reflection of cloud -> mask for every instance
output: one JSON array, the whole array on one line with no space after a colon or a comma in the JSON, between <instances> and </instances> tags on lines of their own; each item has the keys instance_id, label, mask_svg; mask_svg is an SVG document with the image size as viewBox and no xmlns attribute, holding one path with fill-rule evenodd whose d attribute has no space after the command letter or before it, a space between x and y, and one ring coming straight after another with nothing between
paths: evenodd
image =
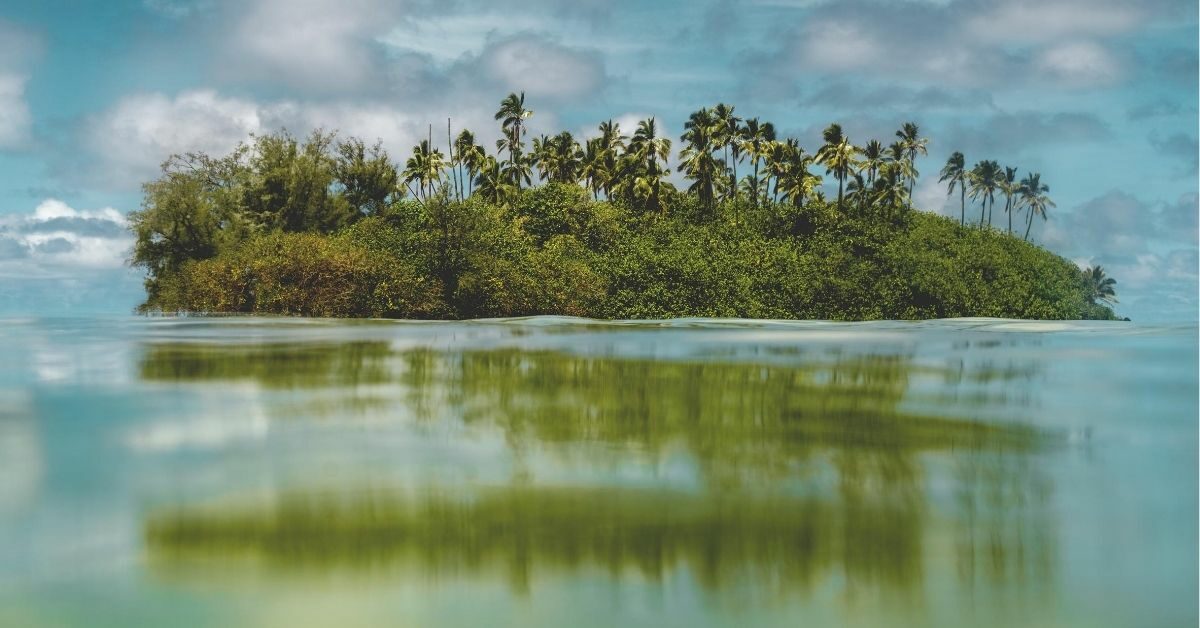
<instances>
[{"instance_id":1,"label":"reflection of cloud","mask_svg":"<svg viewBox=\"0 0 1200 628\"><path fill-rule=\"evenodd\" d=\"M191 418L178 418L159 421L136 429L127 436L126 442L131 449L144 453L169 453L185 449L213 449L240 442L261 440L267 435L269 423L261 411L250 411L243 414L218 416L213 415Z\"/></svg>"},{"instance_id":2,"label":"reflection of cloud","mask_svg":"<svg viewBox=\"0 0 1200 628\"><path fill-rule=\"evenodd\" d=\"M25 391L0 391L0 514L18 511L31 502L38 494L44 469L41 444L37 429L31 418L34 414L31 400Z\"/></svg>"}]
</instances>

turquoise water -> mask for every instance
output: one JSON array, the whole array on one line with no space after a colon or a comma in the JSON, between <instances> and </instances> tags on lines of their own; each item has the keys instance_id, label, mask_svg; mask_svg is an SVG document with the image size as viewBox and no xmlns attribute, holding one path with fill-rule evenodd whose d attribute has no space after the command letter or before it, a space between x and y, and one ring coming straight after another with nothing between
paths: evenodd
<instances>
[{"instance_id":1,"label":"turquoise water","mask_svg":"<svg viewBox=\"0 0 1200 628\"><path fill-rule=\"evenodd\" d=\"M798 625L981 626L1189 626L1197 624L1197 326L964 320L911 323L840 323L695 320L632 324L549 318L455 323L347 322L282 319L0 320L0 625L790 626Z\"/></svg>"}]
</instances>

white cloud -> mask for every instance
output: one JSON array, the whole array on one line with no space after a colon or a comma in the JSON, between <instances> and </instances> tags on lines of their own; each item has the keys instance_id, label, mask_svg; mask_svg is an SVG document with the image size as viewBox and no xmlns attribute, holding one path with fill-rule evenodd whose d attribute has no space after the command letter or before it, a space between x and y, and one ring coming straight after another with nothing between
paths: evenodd
<instances>
[{"instance_id":1,"label":"white cloud","mask_svg":"<svg viewBox=\"0 0 1200 628\"><path fill-rule=\"evenodd\" d=\"M99 160L100 178L109 185L120 186L135 185L154 176L160 164L172 154L194 151L222 154L230 150L251 133L263 130L263 123L259 106L251 101L222 97L212 90L186 91L173 98L157 93L132 95L121 100L112 108L87 120L83 143Z\"/></svg>"},{"instance_id":2,"label":"white cloud","mask_svg":"<svg viewBox=\"0 0 1200 628\"><path fill-rule=\"evenodd\" d=\"M0 150L25 148L29 144L32 134L32 118L30 108L25 97L25 86L28 80L27 67L31 59L40 51L41 45L40 40L17 27L0 19Z\"/></svg>"},{"instance_id":3,"label":"white cloud","mask_svg":"<svg viewBox=\"0 0 1200 628\"><path fill-rule=\"evenodd\" d=\"M96 210L77 210L56 199L46 199L29 214L7 215L0 219L0 276L15 277L70 275L74 269L115 269L123 267L131 249L133 238L127 230L127 221L124 214L112 208Z\"/></svg>"},{"instance_id":4,"label":"white cloud","mask_svg":"<svg viewBox=\"0 0 1200 628\"><path fill-rule=\"evenodd\" d=\"M263 102L226 96L211 90L194 90L171 96L159 93L133 95L122 100L112 108L90 118L85 126L83 142L91 155L90 183L116 189L131 189L158 176L160 164L174 153L201 152L216 156L227 154L240 142L248 140L250 135L277 131L284 128L302 135L315 128L338 131L341 136L357 136L369 142L380 139L396 160L427 134L432 123L435 146L445 144L445 118L451 115L455 133L465 127L474 129L484 146L494 136L492 113L482 99L458 104L455 110L444 109L442 103L432 102L420 108L406 108L396 103L361 102L304 102L289 100ZM534 118L542 122L553 121L553 115L540 113Z\"/></svg>"},{"instance_id":5,"label":"white cloud","mask_svg":"<svg viewBox=\"0 0 1200 628\"><path fill-rule=\"evenodd\" d=\"M485 48L481 59L488 75L499 83L505 90L517 91L524 90L529 96L556 99L564 99L577 97L595 92L605 80L604 65L597 55L570 48L538 36L522 35L493 42Z\"/></svg>"},{"instance_id":6,"label":"white cloud","mask_svg":"<svg viewBox=\"0 0 1200 628\"><path fill-rule=\"evenodd\" d=\"M1073 86L1083 86L1111 84L1121 76L1121 65L1114 56L1102 47L1092 42L1080 41L1056 45L1041 52L1035 62L1038 69L1050 79L1065 82Z\"/></svg>"},{"instance_id":7,"label":"white cloud","mask_svg":"<svg viewBox=\"0 0 1200 628\"><path fill-rule=\"evenodd\" d=\"M31 135L32 125L32 119L30 109L24 97L24 88L26 77L12 73L0 73L0 149L11 149L20 148L28 144Z\"/></svg>"},{"instance_id":8,"label":"white cloud","mask_svg":"<svg viewBox=\"0 0 1200 628\"><path fill-rule=\"evenodd\" d=\"M1011 0L1007 2L988 3L989 9L967 19L966 28L970 38L1000 45L1010 45L1014 43L1050 43L1074 36L1112 36L1128 32L1141 22L1142 16L1137 7L1129 4L1099 0Z\"/></svg>"},{"instance_id":9,"label":"white cloud","mask_svg":"<svg viewBox=\"0 0 1200 628\"><path fill-rule=\"evenodd\" d=\"M381 80L382 46L375 40L385 35L398 20L400 3L383 0L257 0L249 5L231 4L233 21L224 71L247 78L280 81L299 88L331 92L362 87Z\"/></svg>"},{"instance_id":10,"label":"white cloud","mask_svg":"<svg viewBox=\"0 0 1200 628\"><path fill-rule=\"evenodd\" d=\"M89 312L128 313L143 297L140 273L125 264L133 245L133 236L127 229L127 220L123 213L110 207L94 210L78 210L57 199L46 199L28 213L0 215L0 315L53 314L77 314Z\"/></svg>"}]
</instances>

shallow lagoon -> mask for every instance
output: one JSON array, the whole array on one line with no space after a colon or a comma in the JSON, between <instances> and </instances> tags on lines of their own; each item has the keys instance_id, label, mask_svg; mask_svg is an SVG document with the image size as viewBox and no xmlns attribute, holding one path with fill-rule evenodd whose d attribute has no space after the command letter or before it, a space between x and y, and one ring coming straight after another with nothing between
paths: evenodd
<instances>
[{"instance_id":1,"label":"shallow lagoon","mask_svg":"<svg viewBox=\"0 0 1200 628\"><path fill-rule=\"evenodd\" d=\"M545 318L457 323L357 322L240 318L0 320L0 618L0 625L813 625L1072 626L1195 625L1197 620L1197 326L961 320L914 323L845 323L684 320L661 323L615 323Z\"/></svg>"}]
</instances>

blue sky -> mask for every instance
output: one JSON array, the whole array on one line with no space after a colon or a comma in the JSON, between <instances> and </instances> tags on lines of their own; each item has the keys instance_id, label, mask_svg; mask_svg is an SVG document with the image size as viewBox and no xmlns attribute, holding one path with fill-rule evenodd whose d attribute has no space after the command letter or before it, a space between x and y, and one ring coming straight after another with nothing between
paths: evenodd
<instances>
[{"instance_id":1,"label":"blue sky","mask_svg":"<svg viewBox=\"0 0 1200 628\"><path fill-rule=\"evenodd\" d=\"M828 122L840 122L853 141L888 140L903 121L917 121L931 143L915 196L920 207L957 216L957 198L949 199L935 174L952 151L1041 173L1057 205L1047 223L1034 225L1034 239L1080 264L1103 264L1118 281L1119 312L1142 321L1197 319L1197 5L1192 0L742 0L636 2L616 0L173 0L45 1L0 8L0 314L128 312L142 297L139 274L121 266L129 245L122 215L140 206L139 187L170 153L198 150L222 154L250 133L285 127L301 133L318 126L382 142L399 159L432 122L438 130L449 116L487 140L498 134L491 114L507 92L525 90L535 133L566 129L584 135L609 116L627 122L653 114L675 139L689 111L720 102L733 103L740 115L761 117L814 151Z\"/></svg>"}]
</instances>

